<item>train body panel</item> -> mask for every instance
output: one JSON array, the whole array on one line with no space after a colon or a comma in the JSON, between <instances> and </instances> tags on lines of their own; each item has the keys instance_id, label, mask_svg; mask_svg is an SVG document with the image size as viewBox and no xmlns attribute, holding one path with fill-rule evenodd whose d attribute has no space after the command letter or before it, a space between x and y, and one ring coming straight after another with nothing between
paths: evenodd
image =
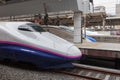
<instances>
[{"instance_id":1,"label":"train body panel","mask_svg":"<svg viewBox=\"0 0 120 80\"><path fill-rule=\"evenodd\" d=\"M28 22L2 22L4 23L0 23L0 33L1 37L0 38L0 58L6 58L13 59L19 61L31 62L31 63L35 64L40 67L43 68L47 69L52 68L57 68L70 67L71 65L71 61L77 60L80 59L81 55L81 53L77 47L76 47L72 44L63 39L60 38L48 32L40 31L42 32L35 31L34 27L38 28L38 25Z\"/></svg>"}]
</instances>

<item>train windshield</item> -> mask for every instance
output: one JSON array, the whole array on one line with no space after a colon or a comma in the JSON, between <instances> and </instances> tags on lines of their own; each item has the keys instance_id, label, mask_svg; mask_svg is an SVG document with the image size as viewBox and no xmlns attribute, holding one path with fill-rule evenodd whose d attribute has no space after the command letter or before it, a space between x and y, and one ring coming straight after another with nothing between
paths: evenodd
<instances>
[{"instance_id":1,"label":"train windshield","mask_svg":"<svg viewBox=\"0 0 120 80\"><path fill-rule=\"evenodd\" d=\"M32 23L28 23L27 25L33 28L34 31L41 32L46 32L40 25Z\"/></svg>"},{"instance_id":2,"label":"train windshield","mask_svg":"<svg viewBox=\"0 0 120 80\"><path fill-rule=\"evenodd\" d=\"M19 26L18 29L24 31L37 32L46 32L41 26L33 23L27 23L27 24Z\"/></svg>"}]
</instances>

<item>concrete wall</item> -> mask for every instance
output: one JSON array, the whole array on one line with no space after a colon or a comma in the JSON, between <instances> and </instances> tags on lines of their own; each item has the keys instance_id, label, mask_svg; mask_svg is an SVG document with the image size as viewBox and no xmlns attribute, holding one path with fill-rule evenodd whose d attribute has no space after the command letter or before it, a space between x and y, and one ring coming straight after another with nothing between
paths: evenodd
<instances>
[{"instance_id":1,"label":"concrete wall","mask_svg":"<svg viewBox=\"0 0 120 80\"><path fill-rule=\"evenodd\" d=\"M54 12L67 11L71 11L69 10L75 11L79 11L78 9L80 9L82 10L82 7L79 6L79 8L78 7L78 2L80 6L81 4L82 6L82 2L81 1L83 0L31 0L29 1L23 2L11 4L4 5L0 6L0 17L9 16L21 15L28 14L45 13L44 12L44 8L43 3L46 3L47 8L48 12Z\"/></svg>"},{"instance_id":2,"label":"concrete wall","mask_svg":"<svg viewBox=\"0 0 120 80\"><path fill-rule=\"evenodd\" d=\"M116 16L120 17L120 4L116 4Z\"/></svg>"}]
</instances>

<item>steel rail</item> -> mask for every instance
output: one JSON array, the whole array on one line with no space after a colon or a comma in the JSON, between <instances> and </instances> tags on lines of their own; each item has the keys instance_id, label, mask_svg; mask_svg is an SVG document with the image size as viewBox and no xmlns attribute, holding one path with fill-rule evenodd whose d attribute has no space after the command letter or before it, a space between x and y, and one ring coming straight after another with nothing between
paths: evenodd
<instances>
[{"instance_id":1,"label":"steel rail","mask_svg":"<svg viewBox=\"0 0 120 80\"><path fill-rule=\"evenodd\" d=\"M60 73L67 75L73 76L76 77L85 79L90 80L104 80L105 78L105 80L109 78L110 76L114 76L120 78L119 75L120 77L120 70L110 69L97 67L85 65L76 63L73 63L74 66L76 66L72 69L57 70L55 70L55 72ZM87 74L89 74L90 71L92 73L98 72L96 73L100 74L104 74L104 77L100 78L101 77L98 77L94 76L96 77L93 76L80 74L81 71L85 72L83 71L88 72Z\"/></svg>"},{"instance_id":2,"label":"steel rail","mask_svg":"<svg viewBox=\"0 0 120 80\"><path fill-rule=\"evenodd\" d=\"M103 80L101 79L92 77L86 76L85 76L78 74L72 73L68 71L56 71L54 72L61 73L67 75L68 75L80 78L91 80Z\"/></svg>"},{"instance_id":3,"label":"steel rail","mask_svg":"<svg viewBox=\"0 0 120 80\"><path fill-rule=\"evenodd\" d=\"M99 72L107 74L118 75L120 76L120 70L110 69L106 68L102 68L93 66L86 65L74 63L72 64L77 68L88 70L93 71Z\"/></svg>"}]
</instances>

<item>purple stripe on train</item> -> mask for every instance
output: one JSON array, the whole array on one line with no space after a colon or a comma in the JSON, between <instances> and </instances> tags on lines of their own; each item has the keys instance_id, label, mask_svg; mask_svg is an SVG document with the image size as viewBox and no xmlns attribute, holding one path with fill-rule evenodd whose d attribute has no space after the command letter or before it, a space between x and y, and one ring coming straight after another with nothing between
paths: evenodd
<instances>
[{"instance_id":1,"label":"purple stripe on train","mask_svg":"<svg viewBox=\"0 0 120 80\"><path fill-rule=\"evenodd\" d=\"M31 46L24 44L15 42L5 41L0 41L0 43L5 44L10 44L14 45L21 46L33 49L46 52L52 54L59 56L61 56L67 58L78 58L82 56L81 54L76 56L73 56L65 55L51 51L39 48Z\"/></svg>"}]
</instances>

